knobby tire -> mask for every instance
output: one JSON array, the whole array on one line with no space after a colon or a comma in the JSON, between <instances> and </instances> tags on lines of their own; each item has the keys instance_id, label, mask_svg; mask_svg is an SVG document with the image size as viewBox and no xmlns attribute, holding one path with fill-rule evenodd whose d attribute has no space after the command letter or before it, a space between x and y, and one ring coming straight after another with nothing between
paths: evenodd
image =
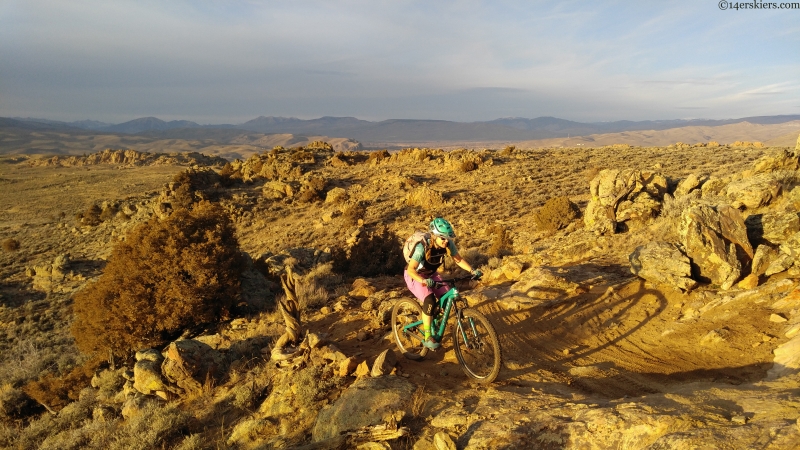
<instances>
[{"instance_id":1,"label":"knobby tire","mask_svg":"<svg viewBox=\"0 0 800 450\"><path fill-rule=\"evenodd\" d=\"M412 360L422 360L428 352L427 348L423 346L421 341L403 332L403 327L411 323L421 320L423 315L421 307L417 302L409 299L403 299L396 303L392 311L392 329L395 341L401 354L405 357ZM422 325L419 325L416 329L412 330L422 336Z\"/></svg>"},{"instance_id":2,"label":"knobby tire","mask_svg":"<svg viewBox=\"0 0 800 450\"><path fill-rule=\"evenodd\" d=\"M486 316L473 308L467 308L461 311L463 316L460 323L453 327L454 352L461 366L467 376L477 382L487 384L495 380L500 371L502 363L501 351L498 336L493 326ZM462 326L474 348L467 348L461 333ZM479 335L475 335L469 323L471 317Z\"/></svg>"}]
</instances>

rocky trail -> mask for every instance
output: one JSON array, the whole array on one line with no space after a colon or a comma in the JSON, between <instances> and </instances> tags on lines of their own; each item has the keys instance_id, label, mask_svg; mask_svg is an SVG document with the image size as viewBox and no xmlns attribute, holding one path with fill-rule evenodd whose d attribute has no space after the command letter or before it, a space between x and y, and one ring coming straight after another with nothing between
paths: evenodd
<instances>
[{"instance_id":1,"label":"rocky trail","mask_svg":"<svg viewBox=\"0 0 800 450\"><path fill-rule=\"evenodd\" d=\"M154 158L134 152L110 153L53 165L15 157L0 164L3 192L0 303L0 447L21 448L123 448L135 442L162 448L390 448L394 449L739 448L800 449L800 262L793 259L800 246L800 156L787 149L723 147L731 155L720 157L720 147L680 146L665 149L624 147L486 151L411 149L396 153L336 152L328 148L277 150L223 166L203 167L202 159ZM162 348L144 349L118 367L99 369L79 394L50 413L37 408L24 389L48 373L65 373L83 361L71 337L72 296L102 275L113 246L134 228L154 218L165 219L191 198L215 201L231 216L247 264L241 276L243 312L227 321L205 326ZM424 226L433 214L448 216L456 227L463 255L486 272L483 281L458 286L468 304L488 316L502 342L503 366L497 380L487 386L471 382L458 365L448 330L442 347L419 362L402 358L393 340L388 317L395 302L410 296L398 272L363 274L392 258L380 242ZM275 304L284 301L278 279L289 270L299 287L301 335L284 358L275 359L275 346L289 330ZM565 210L549 200L567 194ZM85 184L88 197L77 195Z\"/></svg>"}]
</instances>

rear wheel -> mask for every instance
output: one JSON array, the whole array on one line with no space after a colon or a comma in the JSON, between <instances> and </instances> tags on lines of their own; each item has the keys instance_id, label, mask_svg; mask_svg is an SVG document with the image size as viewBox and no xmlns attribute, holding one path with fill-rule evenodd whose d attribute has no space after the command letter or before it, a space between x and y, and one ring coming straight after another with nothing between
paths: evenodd
<instances>
[{"instance_id":1,"label":"rear wheel","mask_svg":"<svg viewBox=\"0 0 800 450\"><path fill-rule=\"evenodd\" d=\"M468 377L480 383L490 383L495 380L501 369L501 350L496 331L486 316L474 309L467 308L462 311L462 320L457 320L453 330L454 349L457 359Z\"/></svg>"},{"instance_id":2,"label":"rear wheel","mask_svg":"<svg viewBox=\"0 0 800 450\"><path fill-rule=\"evenodd\" d=\"M422 326L421 322L423 315L420 305L415 301L408 299L403 299L396 303L392 311L392 329L396 344L404 357L414 360L422 360L429 350L422 345ZM404 327L415 322L420 322L420 325L404 330Z\"/></svg>"}]
</instances>

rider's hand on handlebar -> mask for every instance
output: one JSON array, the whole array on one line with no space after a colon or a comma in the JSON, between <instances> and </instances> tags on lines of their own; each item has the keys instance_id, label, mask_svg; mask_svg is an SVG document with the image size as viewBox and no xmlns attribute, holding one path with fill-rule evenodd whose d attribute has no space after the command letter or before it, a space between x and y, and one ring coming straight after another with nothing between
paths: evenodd
<instances>
[{"instance_id":1,"label":"rider's hand on handlebar","mask_svg":"<svg viewBox=\"0 0 800 450\"><path fill-rule=\"evenodd\" d=\"M424 284L429 288L433 288L434 287L436 283L433 279L429 278L428 278L424 280Z\"/></svg>"},{"instance_id":2,"label":"rider's hand on handlebar","mask_svg":"<svg viewBox=\"0 0 800 450\"><path fill-rule=\"evenodd\" d=\"M483 274L481 270L477 269L475 269L472 271L472 275L475 280L480 280Z\"/></svg>"}]
</instances>

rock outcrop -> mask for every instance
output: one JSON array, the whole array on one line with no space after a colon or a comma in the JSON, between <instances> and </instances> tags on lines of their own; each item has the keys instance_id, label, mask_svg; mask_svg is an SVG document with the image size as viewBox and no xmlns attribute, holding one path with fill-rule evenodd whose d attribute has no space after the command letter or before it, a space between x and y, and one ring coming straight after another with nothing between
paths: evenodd
<instances>
[{"instance_id":1,"label":"rock outcrop","mask_svg":"<svg viewBox=\"0 0 800 450\"><path fill-rule=\"evenodd\" d=\"M638 221L645 221L656 215L660 209L661 201L667 189L667 178L656 172L627 169L622 170L612 169L607 169L601 171L590 183L591 199L584 214L584 220L587 227L598 234L612 234L616 232L617 223L631 220Z\"/></svg>"},{"instance_id":2,"label":"rock outcrop","mask_svg":"<svg viewBox=\"0 0 800 450\"><path fill-rule=\"evenodd\" d=\"M363 378L357 381L344 391L336 402L320 411L313 430L313 441L321 441L335 437L346 431L356 430L362 427L381 424L386 421L388 416L402 417L410 406L410 400L414 390L414 385L403 378L394 376L375 378Z\"/></svg>"},{"instance_id":3,"label":"rock outcrop","mask_svg":"<svg viewBox=\"0 0 800 450\"><path fill-rule=\"evenodd\" d=\"M697 282L691 278L691 267L689 258L680 251L676 245L666 242L655 241L636 248L629 258L632 273L644 279L654 283L671 286L684 291L690 290L697 286Z\"/></svg>"},{"instance_id":4,"label":"rock outcrop","mask_svg":"<svg viewBox=\"0 0 800 450\"><path fill-rule=\"evenodd\" d=\"M708 205L698 205L687 209L682 212L679 232L686 255L691 259L694 278L700 280L708 280L724 289L730 288L741 277L743 266L739 254L748 265L753 256L753 251L748 239L744 221L738 211L728 206L713 207Z\"/></svg>"},{"instance_id":5,"label":"rock outcrop","mask_svg":"<svg viewBox=\"0 0 800 450\"><path fill-rule=\"evenodd\" d=\"M726 195L734 208L742 208L753 209L770 204L781 192L782 186L773 173L764 173L748 177L744 177L738 180L732 181L728 184L725 191Z\"/></svg>"},{"instance_id":6,"label":"rock outcrop","mask_svg":"<svg viewBox=\"0 0 800 450\"><path fill-rule=\"evenodd\" d=\"M210 381L217 381L224 373L226 359L221 353L213 349L208 345L196 340L187 339L173 342L167 348L162 366L162 373L169 382L179 387L188 393L196 393L202 391L204 384Z\"/></svg>"}]
</instances>

